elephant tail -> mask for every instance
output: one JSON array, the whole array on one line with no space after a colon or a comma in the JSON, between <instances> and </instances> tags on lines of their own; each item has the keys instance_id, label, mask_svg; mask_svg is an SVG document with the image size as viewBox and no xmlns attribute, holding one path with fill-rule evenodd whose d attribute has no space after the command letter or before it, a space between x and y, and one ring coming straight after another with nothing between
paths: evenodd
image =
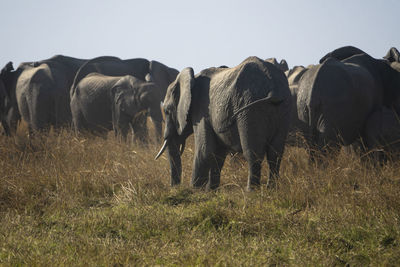
<instances>
[{"instance_id":1,"label":"elephant tail","mask_svg":"<svg viewBox=\"0 0 400 267\"><path fill-rule=\"evenodd\" d=\"M251 103L250 103L234 112L232 119L234 118L243 111L249 108L261 103L264 104L270 104L277 105L281 104L284 100L285 99L278 98L270 94L267 97L259 99Z\"/></svg>"}]
</instances>

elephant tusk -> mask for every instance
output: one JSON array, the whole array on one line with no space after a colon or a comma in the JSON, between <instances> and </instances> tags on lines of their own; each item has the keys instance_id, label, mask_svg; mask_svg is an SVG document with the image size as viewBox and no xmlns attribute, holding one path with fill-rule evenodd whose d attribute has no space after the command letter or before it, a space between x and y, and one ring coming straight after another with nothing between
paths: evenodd
<instances>
[{"instance_id":1,"label":"elephant tusk","mask_svg":"<svg viewBox=\"0 0 400 267\"><path fill-rule=\"evenodd\" d=\"M180 155L182 155L185 149L185 142L183 142L180 147Z\"/></svg>"},{"instance_id":2,"label":"elephant tusk","mask_svg":"<svg viewBox=\"0 0 400 267\"><path fill-rule=\"evenodd\" d=\"M166 139L163 144L160 150L156 156L155 159L156 160L162 155L166 148L169 142L168 143L168 139Z\"/></svg>"}]
</instances>

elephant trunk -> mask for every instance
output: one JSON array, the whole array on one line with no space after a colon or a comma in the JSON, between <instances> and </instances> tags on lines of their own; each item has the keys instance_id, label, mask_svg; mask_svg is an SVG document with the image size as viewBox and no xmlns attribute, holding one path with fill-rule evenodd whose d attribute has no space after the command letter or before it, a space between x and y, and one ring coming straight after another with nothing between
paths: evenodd
<instances>
[{"instance_id":1,"label":"elephant trunk","mask_svg":"<svg viewBox=\"0 0 400 267\"><path fill-rule=\"evenodd\" d=\"M181 178L182 168L181 161L180 148L179 150L180 144L173 139L169 142L167 149L168 153L168 157L171 171L171 186L173 186L177 185L181 183Z\"/></svg>"},{"instance_id":2,"label":"elephant trunk","mask_svg":"<svg viewBox=\"0 0 400 267\"><path fill-rule=\"evenodd\" d=\"M165 139L165 140L162 147L159 152L155 158L156 159L157 159L162 155L166 148L168 152L168 158L170 166L171 172L171 186L177 185L180 184L181 180L181 174L182 170L181 161L181 155L182 149L181 144L172 138L168 138L170 139ZM184 149L184 144L183 147Z\"/></svg>"}]
</instances>

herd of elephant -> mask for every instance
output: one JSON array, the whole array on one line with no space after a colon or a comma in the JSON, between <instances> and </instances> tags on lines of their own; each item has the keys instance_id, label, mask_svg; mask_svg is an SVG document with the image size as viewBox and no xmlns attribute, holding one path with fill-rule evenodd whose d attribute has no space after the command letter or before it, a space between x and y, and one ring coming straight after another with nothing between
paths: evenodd
<instances>
[{"instance_id":1,"label":"herd of elephant","mask_svg":"<svg viewBox=\"0 0 400 267\"><path fill-rule=\"evenodd\" d=\"M278 63L274 58L263 60L251 56L237 66L231 68L224 66L208 68L195 75L192 68L185 68L180 72L161 63L140 58L124 60L114 57L100 57L88 60L58 55L44 61L21 63L15 71L10 61L0 72L0 120L6 135L14 135L21 119L27 122L30 135L45 131L52 127L57 128L72 125L76 132L89 132L96 135L104 136L111 130L125 142L131 128L136 140L146 141L148 137L147 115L154 124L156 139L164 142L156 159L167 149L171 172L171 186L181 183L181 158L187 137L194 133L195 147L191 183L195 187L217 188L220 183L220 173L227 155L232 152L242 152L248 163L249 172L247 186L249 190L259 186L262 161L266 156L270 169L267 187L275 188L285 144L305 146L308 150L311 162L321 162L325 156L335 156L342 146L353 146L362 154L375 155L377 160L381 160L389 153L396 153L400 148L400 124L398 118L400 111L400 55L396 48L391 48L383 59L376 59L359 49L349 45L335 50L322 57L318 65L297 66L289 70L285 59ZM162 137L162 122L166 125ZM298 141L298 135L304 142Z\"/></svg>"}]
</instances>

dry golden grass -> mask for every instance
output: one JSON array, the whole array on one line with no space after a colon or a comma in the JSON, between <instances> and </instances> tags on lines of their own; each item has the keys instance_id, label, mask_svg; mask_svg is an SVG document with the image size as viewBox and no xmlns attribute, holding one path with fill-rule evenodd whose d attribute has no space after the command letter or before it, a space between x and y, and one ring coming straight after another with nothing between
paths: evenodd
<instances>
[{"instance_id":1,"label":"dry golden grass","mask_svg":"<svg viewBox=\"0 0 400 267\"><path fill-rule=\"evenodd\" d=\"M220 188L212 193L191 189L189 185L194 144L190 137L183 159L183 184L175 188L169 187L169 167L165 156L154 162L158 146L140 147L119 143L111 137L107 139L77 137L68 129L29 140L24 131L19 131L15 138L0 137L0 264L5 265L51 266L68 265L113 266L132 265L271 265L397 265L400 261L400 187L399 162L391 162L381 168L365 167L355 156L342 153L337 161L330 161L324 170L308 165L307 155L303 149L288 147L283 160L278 190L268 191L265 186L268 170L267 163L263 164L263 186L254 192L246 193L247 165L240 157L228 158L222 172Z\"/></svg>"}]
</instances>

